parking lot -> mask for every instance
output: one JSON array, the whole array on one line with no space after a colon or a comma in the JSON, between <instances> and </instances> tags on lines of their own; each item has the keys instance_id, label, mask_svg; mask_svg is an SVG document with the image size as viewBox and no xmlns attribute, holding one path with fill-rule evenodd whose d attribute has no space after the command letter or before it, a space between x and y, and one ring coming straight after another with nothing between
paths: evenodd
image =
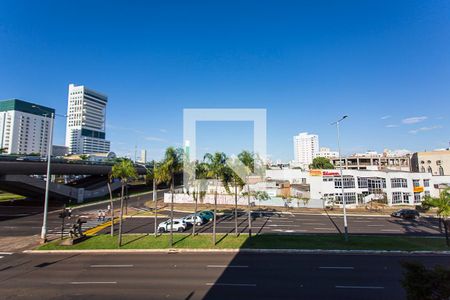
<instances>
[{"instance_id":1,"label":"parking lot","mask_svg":"<svg viewBox=\"0 0 450 300\"><path fill-rule=\"evenodd\" d=\"M252 212L252 233L257 234L267 233L294 234L323 233L339 233L344 231L343 218L341 215L319 214L282 213ZM349 232L354 234L401 235L433 236L440 235L437 219L428 217L422 217L415 220L406 220L399 218L384 216L361 216L350 215L348 218L348 224ZM133 217L127 218L124 224L124 233L154 233L154 217ZM233 233L235 230L235 221L234 214L230 214L218 215L216 229L217 233ZM237 220L239 233L247 233L249 229L248 217L246 212L239 212ZM212 222L208 222L195 228L198 233L211 233L213 226ZM158 224L169 219L170 211L163 211L158 219ZM174 218L181 218L189 214L180 212L174 212ZM189 226L184 232L191 232L193 227ZM105 232L109 231L105 228Z\"/></svg>"}]
</instances>

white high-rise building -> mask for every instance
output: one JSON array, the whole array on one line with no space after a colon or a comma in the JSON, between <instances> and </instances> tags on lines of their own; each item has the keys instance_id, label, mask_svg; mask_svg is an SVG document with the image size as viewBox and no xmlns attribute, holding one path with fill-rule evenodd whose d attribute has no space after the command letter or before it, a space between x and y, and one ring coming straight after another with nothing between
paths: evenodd
<instances>
[{"instance_id":1,"label":"white high-rise building","mask_svg":"<svg viewBox=\"0 0 450 300\"><path fill-rule=\"evenodd\" d=\"M147 162L147 151L146 149L142 149L140 153L140 157L138 161L140 163L146 164Z\"/></svg>"},{"instance_id":2,"label":"white high-rise building","mask_svg":"<svg viewBox=\"0 0 450 300\"><path fill-rule=\"evenodd\" d=\"M294 160L298 165L302 165L306 167L312 163L313 159L317 154L319 150L319 139L318 135L310 134L303 132L298 135L293 137L294 151Z\"/></svg>"},{"instance_id":3,"label":"white high-rise building","mask_svg":"<svg viewBox=\"0 0 450 300\"><path fill-rule=\"evenodd\" d=\"M105 139L106 107L108 98L107 96L93 90L89 89L84 86L77 86L70 83L68 95L68 105L66 133L66 145L69 149L69 154L80 154L105 153L110 151L110 142Z\"/></svg>"},{"instance_id":4,"label":"white high-rise building","mask_svg":"<svg viewBox=\"0 0 450 300\"><path fill-rule=\"evenodd\" d=\"M51 114L55 112L54 109L20 100L18 99L9 99L11 100L0 101L0 148L4 154L39 154L44 157L47 153L50 138Z\"/></svg>"}]
</instances>

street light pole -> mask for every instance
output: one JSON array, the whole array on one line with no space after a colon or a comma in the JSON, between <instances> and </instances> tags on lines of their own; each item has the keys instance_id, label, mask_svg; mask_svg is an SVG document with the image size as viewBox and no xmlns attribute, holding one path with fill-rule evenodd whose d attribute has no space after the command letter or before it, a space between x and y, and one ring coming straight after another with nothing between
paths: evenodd
<instances>
[{"instance_id":1,"label":"street light pole","mask_svg":"<svg viewBox=\"0 0 450 300\"><path fill-rule=\"evenodd\" d=\"M343 206L344 224L344 237L345 241L348 241L348 227L346 209L346 201L345 196L344 181L342 163L341 157L340 136L340 122L341 122L349 116L346 115L342 117L342 118L335 122L330 125L336 125L337 131L337 139L338 147L339 159L339 163L341 179L342 199Z\"/></svg>"},{"instance_id":2,"label":"street light pole","mask_svg":"<svg viewBox=\"0 0 450 300\"><path fill-rule=\"evenodd\" d=\"M41 240L44 242L48 241L47 240L47 223L48 205L49 191L51 168L51 157L52 151L53 137L54 113L55 112L52 112L50 122L49 137L47 155L47 163L46 184L45 195L44 206L43 225L41 231Z\"/></svg>"}]
</instances>

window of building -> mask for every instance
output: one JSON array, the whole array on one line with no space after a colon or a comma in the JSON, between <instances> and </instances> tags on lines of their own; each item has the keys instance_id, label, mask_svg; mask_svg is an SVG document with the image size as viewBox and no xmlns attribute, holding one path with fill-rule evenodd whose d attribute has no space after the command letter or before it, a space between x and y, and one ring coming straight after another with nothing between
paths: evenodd
<instances>
[{"instance_id":1,"label":"window of building","mask_svg":"<svg viewBox=\"0 0 450 300\"><path fill-rule=\"evenodd\" d=\"M368 178L366 177L358 177L358 188L368 188Z\"/></svg>"},{"instance_id":2,"label":"window of building","mask_svg":"<svg viewBox=\"0 0 450 300\"><path fill-rule=\"evenodd\" d=\"M425 192L425 197L430 197L430 191L425 191L424 194Z\"/></svg>"},{"instance_id":3,"label":"window of building","mask_svg":"<svg viewBox=\"0 0 450 300\"><path fill-rule=\"evenodd\" d=\"M420 185L420 180L416 179L413 179L413 187L419 187Z\"/></svg>"},{"instance_id":4,"label":"window of building","mask_svg":"<svg viewBox=\"0 0 450 300\"><path fill-rule=\"evenodd\" d=\"M393 204L397 204L402 203L402 193L400 192L393 192L392 195L392 202Z\"/></svg>"},{"instance_id":5,"label":"window of building","mask_svg":"<svg viewBox=\"0 0 450 300\"><path fill-rule=\"evenodd\" d=\"M336 177L334 181L335 185L335 188L342 188L342 180L344 184L344 188L355 188L355 181L353 176L344 176L343 178L340 177Z\"/></svg>"},{"instance_id":6,"label":"window of building","mask_svg":"<svg viewBox=\"0 0 450 300\"><path fill-rule=\"evenodd\" d=\"M356 193L344 193L346 202L346 204L356 204ZM342 199L342 193L338 194L336 194L335 198L335 202L338 204L343 204Z\"/></svg>"},{"instance_id":7,"label":"window of building","mask_svg":"<svg viewBox=\"0 0 450 300\"><path fill-rule=\"evenodd\" d=\"M444 176L444 170L442 166L440 166L439 169L439 174L440 176Z\"/></svg>"},{"instance_id":8,"label":"window of building","mask_svg":"<svg viewBox=\"0 0 450 300\"><path fill-rule=\"evenodd\" d=\"M414 203L421 203L421 197L420 193L414 193Z\"/></svg>"},{"instance_id":9,"label":"window of building","mask_svg":"<svg viewBox=\"0 0 450 300\"><path fill-rule=\"evenodd\" d=\"M409 204L409 195L410 197L409 193L403 193L403 203L405 204Z\"/></svg>"},{"instance_id":10,"label":"window of building","mask_svg":"<svg viewBox=\"0 0 450 300\"><path fill-rule=\"evenodd\" d=\"M394 188L406 188L407 186L407 180L403 178L392 178L391 181L391 187Z\"/></svg>"},{"instance_id":11,"label":"window of building","mask_svg":"<svg viewBox=\"0 0 450 300\"><path fill-rule=\"evenodd\" d=\"M430 185L430 180L429 179L425 179L423 180L424 184L424 187L429 187Z\"/></svg>"},{"instance_id":12,"label":"window of building","mask_svg":"<svg viewBox=\"0 0 450 300\"><path fill-rule=\"evenodd\" d=\"M420 172L425 173L425 169L422 165L421 170L422 171Z\"/></svg>"},{"instance_id":13,"label":"window of building","mask_svg":"<svg viewBox=\"0 0 450 300\"><path fill-rule=\"evenodd\" d=\"M432 175L432 169L430 165L427 170L429 174L430 172Z\"/></svg>"}]
</instances>

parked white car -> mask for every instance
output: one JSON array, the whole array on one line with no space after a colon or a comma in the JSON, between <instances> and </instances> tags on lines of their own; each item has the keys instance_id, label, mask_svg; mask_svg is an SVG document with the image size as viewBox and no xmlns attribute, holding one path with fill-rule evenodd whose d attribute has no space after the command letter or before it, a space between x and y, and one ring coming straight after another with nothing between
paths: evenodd
<instances>
[{"instance_id":1,"label":"parked white car","mask_svg":"<svg viewBox=\"0 0 450 300\"><path fill-rule=\"evenodd\" d=\"M187 225L185 221L181 219L174 219L173 222L173 231L183 232L187 227ZM171 221L170 219L168 220L163 222L158 225L158 232L170 232L172 227L171 225Z\"/></svg>"},{"instance_id":2,"label":"parked white car","mask_svg":"<svg viewBox=\"0 0 450 300\"><path fill-rule=\"evenodd\" d=\"M187 224L192 225L195 223L195 224L199 226L203 224L204 220L205 219L201 218L198 214L196 215L193 214L185 216L182 220L184 220Z\"/></svg>"}]
</instances>

